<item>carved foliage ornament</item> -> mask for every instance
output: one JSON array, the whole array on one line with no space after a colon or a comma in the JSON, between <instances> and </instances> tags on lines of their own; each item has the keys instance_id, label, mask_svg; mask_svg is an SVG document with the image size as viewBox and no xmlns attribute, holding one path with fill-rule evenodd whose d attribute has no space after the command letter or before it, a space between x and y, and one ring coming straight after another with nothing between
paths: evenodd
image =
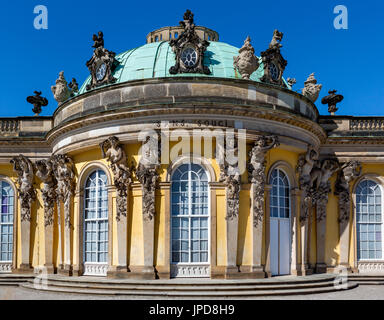
<instances>
[{"instance_id":1,"label":"carved foliage ornament","mask_svg":"<svg viewBox=\"0 0 384 320\"><path fill-rule=\"evenodd\" d=\"M53 164L51 159L40 160L36 162L36 169L37 167L36 176L43 182L42 195L44 206L44 223L46 227L53 225L54 209L56 198L56 192L57 182L53 170Z\"/></svg>"},{"instance_id":2,"label":"carved foliage ornament","mask_svg":"<svg viewBox=\"0 0 384 320\"><path fill-rule=\"evenodd\" d=\"M75 183L74 164L72 159L68 155L64 154L59 154L51 157L52 165L54 174L57 181L56 194L57 198L57 202L64 202L64 207L65 225L68 229L71 225L70 220L70 210L71 196L73 196L75 189Z\"/></svg>"},{"instance_id":3,"label":"carved foliage ornament","mask_svg":"<svg viewBox=\"0 0 384 320\"><path fill-rule=\"evenodd\" d=\"M259 59L255 56L254 51L254 49L250 43L251 40L249 36L248 36L246 40L244 41L244 45L240 48L239 52L239 56L235 57L234 58L234 67L241 75L243 79L249 79L252 73L256 71L258 69L259 65Z\"/></svg>"},{"instance_id":4,"label":"carved foliage ornament","mask_svg":"<svg viewBox=\"0 0 384 320\"><path fill-rule=\"evenodd\" d=\"M169 72L172 74L185 73L196 73L209 74L211 73L208 67L203 65L205 51L209 45L208 41L200 39L195 30L193 14L190 10L187 10L184 15L183 19L180 23L180 25L184 30L178 38L170 40L169 44L176 56L176 64L170 68Z\"/></svg>"},{"instance_id":5,"label":"carved foliage ornament","mask_svg":"<svg viewBox=\"0 0 384 320\"><path fill-rule=\"evenodd\" d=\"M117 213L116 220L120 222L121 215L127 217L127 202L128 188L132 181L131 176L131 171L127 165L127 157L125 152L118 138L114 136L112 136L100 144L101 151L104 158L106 157L109 163L114 176L114 184L116 188L117 192Z\"/></svg>"},{"instance_id":6,"label":"carved foliage ornament","mask_svg":"<svg viewBox=\"0 0 384 320\"><path fill-rule=\"evenodd\" d=\"M62 71L61 71L55 85L51 87L52 92L56 101L57 101L59 105L66 101L68 99L74 96L74 94L78 92L78 84L75 78L73 78L71 83L68 84L64 76L64 72Z\"/></svg>"},{"instance_id":7,"label":"carved foliage ornament","mask_svg":"<svg viewBox=\"0 0 384 320\"><path fill-rule=\"evenodd\" d=\"M91 82L87 85L86 89L89 90L96 88L100 86L115 83L117 79L113 77L113 73L119 63L115 58L116 54L115 53L104 48L104 44L103 33L100 31L97 35L93 35L94 46L93 44L94 52L92 58L86 62L86 66L87 66L91 74Z\"/></svg>"},{"instance_id":8,"label":"carved foliage ornament","mask_svg":"<svg viewBox=\"0 0 384 320\"><path fill-rule=\"evenodd\" d=\"M249 182L253 184L253 195L252 193L253 202L254 227L258 227L258 224L262 222L264 215L264 195L266 179L265 170L265 161L266 163L265 157L268 151L273 148L279 146L278 137L276 136L257 136L253 147L249 154L250 159L248 165L248 172Z\"/></svg>"},{"instance_id":9,"label":"carved foliage ornament","mask_svg":"<svg viewBox=\"0 0 384 320\"><path fill-rule=\"evenodd\" d=\"M21 204L21 221L31 221L31 208L32 204L36 199L36 193L33 186L34 172L33 165L31 161L23 155L19 155L18 157L14 157L11 161L13 165L14 170L18 176L18 191Z\"/></svg>"},{"instance_id":10,"label":"carved foliage ornament","mask_svg":"<svg viewBox=\"0 0 384 320\"><path fill-rule=\"evenodd\" d=\"M261 53L261 57L263 62L264 68L264 75L260 81L272 84L281 86L285 86L282 76L285 69L287 65L287 61L283 58L280 52L280 48L283 46L280 43L283 37L283 33L282 33L275 29L274 33L273 38L267 50Z\"/></svg>"}]
</instances>

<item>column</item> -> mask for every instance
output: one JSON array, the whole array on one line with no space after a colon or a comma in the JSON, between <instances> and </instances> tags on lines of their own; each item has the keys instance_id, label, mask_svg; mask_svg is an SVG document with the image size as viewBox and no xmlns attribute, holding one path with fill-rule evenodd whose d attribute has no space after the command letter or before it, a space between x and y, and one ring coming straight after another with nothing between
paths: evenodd
<instances>
[{"instance_id":1,"label":"column","mask_svg":"<svg viewBox=\"0 0 384 320\"><path fill-rule=\"evenodd\" d=\"M300 217L300 198L301 192L299 188L295 188L291 190L291 218L292 246L291 251L292 249L291 258L291 274L296 275L301 275L301 267L299 263L300 256L299 237L299 231L300 225L299 221Z\"/></svg>"}]
</instances>

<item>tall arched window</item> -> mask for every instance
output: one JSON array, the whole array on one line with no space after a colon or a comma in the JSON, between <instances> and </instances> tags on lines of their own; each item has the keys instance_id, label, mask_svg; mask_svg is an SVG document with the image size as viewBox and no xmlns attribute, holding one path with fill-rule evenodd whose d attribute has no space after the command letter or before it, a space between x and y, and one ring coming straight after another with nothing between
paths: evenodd
<instances>
[{"instance_id":1,"label":"tall arched window","mask_svg":"<svg viewBox=\"0 0 384 320\"><path fill-rule=\"evenodd\" d=\"M84 223L83 227L84 233L84 264L85 270L84 274L89 275L106 275L108 264L108 232L109 228L108 223L108 203L107 180L106 174L101 170L97 170L92 172L86 181L85 190L84 219Z\"/></svg>"},{"instance_id":2,"label":"tall arched window","mask_svg":"<svg viewBox=\"0 0 384 320\"><path fill-rule=\"evenodd\" d=\"M371 180L365 180L360 182L356 189L356 217L357 239L357 246L358 260L380 260L383 258L382 237L383 226L382 215L382 191L380 186L375 182Z\"/></svg>"},{"instance_id":3,"label":"tall arched window","mask_svg":"<svg viewBox=\"0 0 384 320\"><path fill-rule=\"evenodd\" d=\"M0 264L6 264L11 266L13 257L13 239L14 209L14 192L12 188L8 183L4 181L0 181L0 189L1 195L0 204L1 208L0 231Z\"/></svg>"},{"instance_id":4,"label":"tall arched window","mask_svg":"<svg viewBox=\"0 0 384 320\"><path fill-rule=\"evenodd\" d=\"M172 175L172 232L171 237L172 241L171 248L171 256L173 267L172 276L187 277L209 276L208 267L204 268L190 268L191 265L196 266L209 265L209 214L208 177L204 169L200 166L196 164L185 164L178 167Z\"/></svg>"},{"instance_id":5,"label":"tall arched window","mask_svg":"<svg viewBox=\"0 0 384 320\"><path fill-rule=\"evenodd\" d=\"M273 187L270 192L270 226L271 266L272 275L281 275L290 274L291 241L290 228L290 213L291 209L290 198L290 184L287 175L280 169L274 169L271 175L269 184Z\"/></svg>"}]
</instances>

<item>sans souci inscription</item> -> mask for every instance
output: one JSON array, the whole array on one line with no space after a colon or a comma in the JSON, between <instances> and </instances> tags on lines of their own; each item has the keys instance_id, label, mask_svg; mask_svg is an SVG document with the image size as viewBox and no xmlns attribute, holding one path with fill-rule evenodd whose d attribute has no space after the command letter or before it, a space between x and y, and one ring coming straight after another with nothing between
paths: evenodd
<instances>
[{"instance_id":1,"label":"sans souci inscription","mask_svg":"<svg viewBox=\"0 0 384 320\"><path fill-rule=\"evenodd\" d=\"M154 122L157 128L186 128L197 127L201 128L214 127L234 127L235 125L234 121L225 120L205 119L173 119L175 120L163 121L158 121Z\"/></svg>"}]
</instances>

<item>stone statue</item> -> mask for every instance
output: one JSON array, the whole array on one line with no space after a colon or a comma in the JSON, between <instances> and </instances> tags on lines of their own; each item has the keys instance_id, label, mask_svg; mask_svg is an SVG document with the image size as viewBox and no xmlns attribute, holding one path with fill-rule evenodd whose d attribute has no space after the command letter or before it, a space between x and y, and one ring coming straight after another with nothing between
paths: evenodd
<instances>
[{"instance_id":1,"label":"stone statue","mask_svg":"<svg viewBox=\"0 0 384 320\"><path fill-rule=\"evenodd\" d=\"M338 162L334 160L326 159L322 162L321 168L314 168L311 173L311 187L313 191L312 197L317 206L317 220L320 221L324 219L326 215L326 206L328 202L328 195L331 191L330 181L329 180L333 174L340 170Z\"/></svg>"},{"instance_id":2,"label":"stone statue","mask_svg":"<svg viewBox=\"0 0 384 320\"><path fill-rule=\"evenodd\" d=\"M99 48L104 48L104 44L103 33L102 31L99 31L97 36L95 33L92 38L93 42L94 40L94 45L92 47L96 49Z\"/></svg>"},{"instance_id":3,"label":"stone statue","mask_svg":"<svg viewBox=\"0 0 384 320\"><path fill-rule=\"evenodd\" d=\"M272 40L269 46L270 49L276 49L276 48L280 49L282 46L281 42L283 37L283 33L278 31L279 30L274 30L274 32Z\"/></svg>"},{"instance_id":4,"label":"stone statue","mask_svg":"<svg viewBox=\"0 0 384 320\"><path fill-rule=\"evenodd\" d=\"M14 170L18 176L18 191L21 204L21 221L31 221L31 210L32 204L36 199L36 193L33 186L34 172L33 164L29 159L22 155L19 155L11 160Z\"/></svg>"},{"instance_id":5,"label":"stone statue","mask_svg":"<svg viewBox=\"0 0 384 320\"><path fill-rule=\"evenodd\" d=\"M239 201L241 186L241 178L240 171L237 165L234 160L228 157L233 156L237 153L238 149L235 137L227 136L223 147L220 143L217 157L219 158L220 174L219 181L224 183L226 187L226 195L227 209L226 220L232 220L238 218L239 212ZM226 157L224 157L224 153L226 150Z\"/></svg>"},{"instance_id":6,"label":"stone statue","mask_svg":"<svg viewBox=\"0 0 384 320\"><path fill-rule=\"evenodd\" d=\"M46 106L48 105L48 101L45 97L41 97L42 92L40 91L34 91L35 94L36 95L27 97L27 102L33 104L33 106L34 106L32 110L35 114L35 116L38 116L42 111L42 106Z\"/></svg>"},{"instance_id":7,"label":"stone statue","mask_svg":"<svg viewBox=\"0 0 384 320\"><path fill-rule=\"evenodd\" d=\"M291 88L297 83L297 80L294 78L287 78L287 80L286 80L288 84Z\"/></svg>"},{"instance_id":8,"label":"stone statue","mask_svg":"<svg viewBox=\"0 0 384 320\"><path fill-rule=\"evenodd\" d=\"M350 215L351 202L350 193L350 183L361 175L362 167L360 162L356 161L351 161L342 165L341 169L338 173L337 179L335 185L335 190L334 194L339 197L339 222L341 223L349 221Z\"/></svg>"},{"instance_id":9,"label":"stone statue","mask_svg":"<svg viewBox=\"0 0 384 320\"><path fill-rule=\"evenodd\" d=\"M180 21L180 26L184 28L184 32L189 33L193 33L194 31L195 26L194 21L194 14L188 9L187 9L183 16L183 21Z\"/></svg>"},{"instance_id":10,"label":"stone statue","mask_svg":"<svg viewBox=\"0 0 384 320\"><path fill-rule=\"evenodd\" d=\"M247 79L248 80L253 72L254 72L258 69L259 65L259 59L255 56L254 51L254 49L250 43L251 40L249 36L248 36L244 42L244 45L240 48L239 52L239 56L235 57L234 58L234 68L239 71L243 79Z\"/></svg>"},{"instance_id":11,"label":"stone statue","mask_svg":"<svg viewBox=\"0 0 384 320\"><path fill-rule=\"evenodd\" d=\"M78 85L76 81L77 80L73 78L71 83L68 86L66 80L64 76L64 72L62 70L59 74L59 78L56 81L56 85L51 87L51 89L55 99L58 103L60 105L71 97L73 97L74 93L78 92Z\"/></svg>"},{"instance_id":12,"label":"stone statue","mask_svg":"<svg viewBox=\"0 0 384 320\"><path fill-rule=\"evenodd\" d=\"M302 94L314 103L316 102L319 96L319 94L322 88L322 86L321 84L317 84L317 81L314 76L314 73L312 73L304 83L305 85L302 91Z\"/></svg>"},{"instance_id":13,"label":"stone statue","mask_svg":"<svg viewBox=\"0 0 384 320\"><path fill-rule=\"evenodd\" d=\"M36 162L36 167L37 169L36 176L43 182L42 195L44 206L44 223L46 227L52 225L53 225L54 209L56 198L56 190L57 182L53 170L53 165L50 159L46 159L44 160L40 160Z\"/></svg>"},{"instance_id":14,"label":"stone statue","mask_svg":"<svg viewBox=\"0 0 384 320\"><path fill-rule=\"evenodd\" d=\"M305 221L308 218L310 209L314 203L313 196L313 190L311 184L311 173L317 161L319 154L313 147L309 146L306 154L299 155L298 163L296 169L299 175L299 181L300 189L303 193L302 200L302 206L303 210L300 218L301 222Z\"/></svg>"},{"instance_id":15,"label":"stone statue","mask_svg":"<svg viewBox=\"0 0 384 320\"><path fill-rule=\"evenodd\" d=\"M64 154L58 154L51 157L52 165L55 177L57 181L56 194L57 198L55 199L59 202L64 202L64 207L65 225L68 229L71 225L70 220L70 211L71 197L73 196L75 189L75 183L74 164L72 159L68 155Z\"/></svg>"},{"instance_id":16,"label":"stone statue","mask_svg":"<svg viewBox=\"0 0 384 320\"><path fill-rule=\"evenodd\" d=\"M127 204L128 186L132 183L131 174L131 170L127 166L127 157L125 152L118 138L113 135L99 145L101 149L103 158L107 158L114 176L114 184L117 190L117 214L116 218L119 222L121 215L127 217Z\"/></svg>"},{"instance_id":17,"label":"stone statue","mask_svg":"<svg viewBox=\"0 0 384 320\"><path fill-rule=\"evenodd\" d=\"M279 146L278 137L276 136L257 136L253 147L249 154L250 159L248 166L248 172L249 182L253 184L253 204L254 224L255 228L262 220L264 216L264 198L266 177L265 176L265 158L268 151L275 147Z\"/></svg>"}]
</instances>

